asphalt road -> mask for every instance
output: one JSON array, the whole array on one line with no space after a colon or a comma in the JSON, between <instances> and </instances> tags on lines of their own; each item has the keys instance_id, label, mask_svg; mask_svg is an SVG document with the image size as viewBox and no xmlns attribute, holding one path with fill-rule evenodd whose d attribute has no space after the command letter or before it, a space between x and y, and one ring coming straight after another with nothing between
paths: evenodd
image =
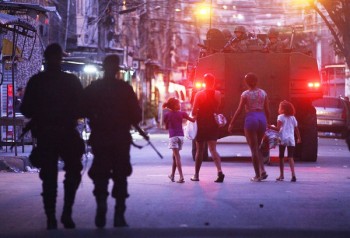
<instances>
[{"instance_id":1,"label":"asphalt road","mask_svg":"<svg viewBox=\"0 0 350 238\"><path fill-rule=\"evenodd\" d=\"M94 228L95 202L92 193L93 185L85 172L83 176L83 181L78 191L74 211L74 219L77 225L76 230L65 230L60 223L58 231L45 231L45 220L40 193L41 185L37 173L20 173L0 172L0 237L150 237L350 237L350 153L347 149L344 140L332 138L319 138L319 154L317 163L296 162L297 183L290 182L290 171L287 162L285 170L285 182L275 182L279 169L275 159L266 169L269 175L266 181L255 183L249 180L254 173L249 157L250 153L243 137L230 137L219 141L218 150L221 155L228 158L221 165L226 176L223 184L214 183L216 176L215 165L211 162L204 162L201 170L199 182L189 181L194 171L194 163L191 157L190 141L186 141L181 153L185 180L184 184L172 183L167 177L171 168L171 152L167 147L167 135L154 132L151 136L151 140L165 158L161 160L149 145L141 150L132 148L133 173L129 180L129 189L130 197L127 201L126 218L130 226L129 228L116 229L112 227L114 200L110 198L107 224L105 229ZM62 209L64 172L59 173L59 184L57 208L58 219ZM136 135L134 140L140 144L146 144ZM87 161L87 168L92 162L90 157ZM271 155L277 155L277 150L272 150Z\"/></svg>"}]
</instances>

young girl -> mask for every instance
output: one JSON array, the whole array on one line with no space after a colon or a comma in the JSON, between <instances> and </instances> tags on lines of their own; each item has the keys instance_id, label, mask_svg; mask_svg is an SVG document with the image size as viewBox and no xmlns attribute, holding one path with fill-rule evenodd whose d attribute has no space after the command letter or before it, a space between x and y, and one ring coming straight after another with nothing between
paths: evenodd
<instances>
[{"instance_id":1,"label":"young girl","mask_svg":"<svg viewBox=\"0 0 350 238\"><path fill-rule=\"evenodd\" d=\"M174 181L175 171L177 167L180 177L177 183L184 183L184 177L182 172L181 159L179 151L181 151L184 140L184 134L182 126L183 118L193 122L196 120L190 117L186 112L180 111L180 101L175 98L170 98L167 102L163 104L163 108L167 108L170 110L164 115L164 120L166 127L169 131L169 148L173 150L173 158L172 171L170 175L168 176L173 183Z\"/></svg>"},{"instance_id":2,"label":"young girl","mask_svg":"<svg viewBox=\"0 0 350 238\"><path fill-rule=\"evenodd\" d=\"M277 126L276 130L279 130L280 134L280 139L281 141L279 147L280 169L280 176L275 180L280 181L284 181L284 157L285 149L287 146L288 158L292 175L291 182L296 182L296 178L294 168L294 158L293 160L295 145L294 131L297 137L297 143L301 143L301 139L299 130L297 126L297 121L295 117L294 118L295 110L293 104L285 100L279 104L279 114L277 120Z\"/></svg>"}]
</instances>

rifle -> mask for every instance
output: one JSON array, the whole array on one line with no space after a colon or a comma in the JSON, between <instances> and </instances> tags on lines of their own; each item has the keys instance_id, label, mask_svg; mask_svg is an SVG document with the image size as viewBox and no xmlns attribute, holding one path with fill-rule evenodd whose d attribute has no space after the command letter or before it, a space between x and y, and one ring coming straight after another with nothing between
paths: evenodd
<instances>
[{"instance_id":1,"label":"rifle","mask_svg":"<svg viewBox=\"0 0 350 238\"><path fill-rule=\"evenodd\" d=\"M30 120L26 123L24 129L23 127L22 132L18 138L18 140L14 140L14 143L11 145L10 150L11 150L16 146L18 141L22 140L27 133L33 128L35 123L34 124L33 119Z\"/></svg>"},{"instance_id":2,"label":"rifle","mask_svg":"<svg viewBox=\"0 0 350 238\"><path fill-rule=\"evenodd\" d=\"M133 126L138 132L148 143L158 155L162 160L163 158L163 157L160 153L151 142L149 137L147 133L141 129L139 125L133 125ZM138 148L141 149L143 146L136 145L136 144L132 142L133 145Z\"/></svg>"},{"instance_id":3,"label":"rifle","mask_svg":"<svg viewBox=\"0 0 350 238\"><path fill-rule=\"evenodd\" d=\"M232 37L231 38L225 45L222 49L221 51L227 50L226 49L227 47L236 42L238 42L242 40L238 38L239 37L234 36Z\"/></svg>"}]
</instances>

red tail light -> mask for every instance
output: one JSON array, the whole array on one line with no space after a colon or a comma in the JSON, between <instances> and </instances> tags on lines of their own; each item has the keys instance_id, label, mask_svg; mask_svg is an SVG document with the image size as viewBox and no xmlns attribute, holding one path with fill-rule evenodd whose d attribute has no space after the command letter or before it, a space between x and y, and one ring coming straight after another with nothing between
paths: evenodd
<instances>
[{"instance_id":1,"label":"red tail light","mask_svg":"<svg viewBox=\"0 0 350 238\"><path fill-rule=\"evenodd\" d=\"M318 82L309 82L308 85L309 88L319 88L320 87L320 83Z\"/></svg>"},{"instance_id":2,"label":"red tail light","mask_svg":"<svg viewBox=\"0 0 350 238\"><path fill-rule=\"evenodd\" d=\"M198 89L206 88L204 87L206 86L205 83L200 82L196 82L195 84L195 88Z\"/></svg>"}]
</instances>

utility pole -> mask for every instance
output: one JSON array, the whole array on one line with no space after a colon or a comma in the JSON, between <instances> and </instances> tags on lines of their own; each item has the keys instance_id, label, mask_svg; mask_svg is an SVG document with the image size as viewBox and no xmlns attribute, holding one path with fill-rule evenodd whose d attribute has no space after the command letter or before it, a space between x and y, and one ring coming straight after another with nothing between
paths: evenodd
<instances>
[{"instance_id":1,"label":"utility pole","mask_svg":"<svg viewBox=\"0 0 350 238\"><path fill-rule=\"evenodd\" d=\"M97 58L101 61L105 54L106 39L105 35L106 35L105 21L107 6L108 8L108 2L110 1L104 0L99 0L98 3L98 27L98 31Z\"/></svg>"},{"instance_id":2,"label":"utility pole","mask_svg":"<svg viewBox=\"0 0 350 238\"><path fill-rule=\"evenodd\" d=\"M64 50L66 50L67 46L68 31L69 27L70 11L70 7L71 3L70 0L67 0L67 6L66 21L65 33L64 40Z\"/></svg>"},{"instance_id":3,"label":"utility pole","mask_svg":"<svg viewBox=\"0 0 350 238\"><path fill-rule=\"evenodd\" d=\"M176 0L169 0L167 6L168 13L169 13L167 17L166 40L165 59L164 58L165 74L165 85L166 97L168 97L169 91L170 78L172 65L171 64L171 54L173 43L172 45L173 39L174 18L174 14L175 4Z\"/></svg>"}]
</instances>

